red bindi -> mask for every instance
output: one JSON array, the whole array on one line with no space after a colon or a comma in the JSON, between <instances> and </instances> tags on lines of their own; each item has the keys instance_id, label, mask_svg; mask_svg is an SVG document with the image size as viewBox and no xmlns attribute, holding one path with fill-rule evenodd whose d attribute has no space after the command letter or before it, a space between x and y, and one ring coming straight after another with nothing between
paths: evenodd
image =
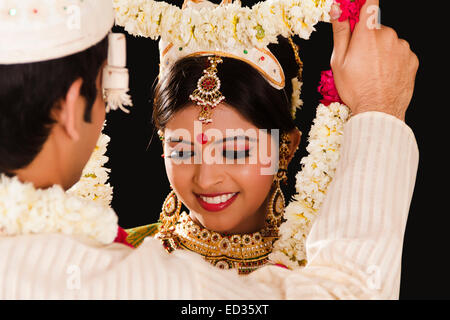
<instances>
[{"instance_id":1,"label":"red bindi","mask_svg":"<svg viewBox=\"0 0 450 320\"><path fill-rule=\"evenodd\" d=\"M208 137L203 133L199 134L197 137L197 141L201 144L203 145L207 143L208 141Z\"/></svg>"}]
</instances>

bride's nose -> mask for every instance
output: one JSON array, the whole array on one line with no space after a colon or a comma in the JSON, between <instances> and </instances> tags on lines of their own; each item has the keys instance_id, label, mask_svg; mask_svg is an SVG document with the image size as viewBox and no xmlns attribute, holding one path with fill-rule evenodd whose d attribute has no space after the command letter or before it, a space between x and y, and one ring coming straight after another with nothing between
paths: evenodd
<instances>
[{"instance_id":1,"label":"bride's nose","mask_svg":"<svg viewBox=\"0 0 450 320\"><path fill-rule=\"evenodd\" d=\"M217 187L217 185L221 184L224 180L225 175L223 170L223 166L212 164L202 163L195 165L194 178L194 183L202 190L206 191L211 190L211 187Z\"/></svg>"}]
</instances>

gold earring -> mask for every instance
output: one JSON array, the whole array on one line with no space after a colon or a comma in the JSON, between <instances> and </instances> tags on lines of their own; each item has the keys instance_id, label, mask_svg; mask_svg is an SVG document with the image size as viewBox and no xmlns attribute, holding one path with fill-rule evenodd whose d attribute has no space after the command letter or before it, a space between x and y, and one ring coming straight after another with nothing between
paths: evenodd
<instances>
[{"instance_id":1,"label":"gold earring","mask_svg":"<svg viewBox=\"0 0 450 320\"><path fill-rule=\"evenodd\" d=\"M165 231L169 232L173 231L174 227L178 220L180 215L182 203L178 198L174 191L172 190L163 203L162 210L160 214L160 221L162 224L161 228L161 232Z\"/></svg>"},{"instance_id":2,"label":"gold earring","mask_svg":"<svg viewBox=\"0 0 450 320\"><path fill-rule=\"evenodd\" d=\"M267 222L273 229L277 229L281 224L283 218L285 206L285 198L283 193L281 189L281 182L286 183L288 178L287 177L287 172L289 156L290 154L289 145L291 142L287 133L282 133L281 139L281 143L279 153L279 166L278 171L274 179L275 186L275 190L270 199L269 204L269 212L267 216Z\"/></svg>"},{"instance_id":3,"label":"gold earring","mask_svg":"<svg viewBox=\"0 0 450 320\"><path fill-rule=\"evenodd\" d=\"M287 174L290 154L290 150L289 146L291 142L288 134L283 132L281 138L281 144L279 150L279 166L277 174L276 179L277 180L281 182L286 183L288 178L287 179Z\"/></svg>"},{"instance_id":4,"label":"gold earring","mask_svg":"<svg viewBox=\"0 0 450 320\"><path fill-rule=\"evenodd\" d=\"M266 219L269 229L278 230L282 222L285 206L285 198L283 193L281 189L279 180L275 180L276 187L275 191L271 196L268 207L268 214Z\"/></svg>"}]
</instances>

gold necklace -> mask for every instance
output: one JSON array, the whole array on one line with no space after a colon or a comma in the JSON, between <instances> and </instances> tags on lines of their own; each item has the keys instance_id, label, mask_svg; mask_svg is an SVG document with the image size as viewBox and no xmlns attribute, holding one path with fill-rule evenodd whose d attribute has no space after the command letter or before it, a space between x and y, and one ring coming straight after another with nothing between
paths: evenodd
<instances>
[{"instance_id":1,"label":"gold necklace","mask_svg":"<svg viewBox=\"0 0 450 320\"><path fill-rule=\"evenodd\" d=\"M273 246L273 242L278 239L278 228L273 228L268 224L262 231L249 234L237 235L239 234L227 235L211 231L196 224L185 211L180 216L175 226L166 231L162 231L156 236L162 241L165 248L169 253L177 249L185 249L200 254L209 262L215 266L222 269L237 269L239 274L248 274L269 262L268 255L272 252Z\"/></svg>"}]
</instances>

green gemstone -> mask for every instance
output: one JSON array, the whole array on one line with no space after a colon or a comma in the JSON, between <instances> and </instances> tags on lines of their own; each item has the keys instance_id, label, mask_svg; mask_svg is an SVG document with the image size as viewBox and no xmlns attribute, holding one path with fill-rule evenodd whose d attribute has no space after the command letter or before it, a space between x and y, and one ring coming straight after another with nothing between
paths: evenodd
<instances>
[{"instance_id":1,"label":"green gemstone","mask_svg":"<svg viewBox=\"0 0 450 320\"><path fill-rule=\"evenodd\" d=\"M244 54L248 54L248 51L245 49L243 50Z\"/></svg>"}]
</instances>

